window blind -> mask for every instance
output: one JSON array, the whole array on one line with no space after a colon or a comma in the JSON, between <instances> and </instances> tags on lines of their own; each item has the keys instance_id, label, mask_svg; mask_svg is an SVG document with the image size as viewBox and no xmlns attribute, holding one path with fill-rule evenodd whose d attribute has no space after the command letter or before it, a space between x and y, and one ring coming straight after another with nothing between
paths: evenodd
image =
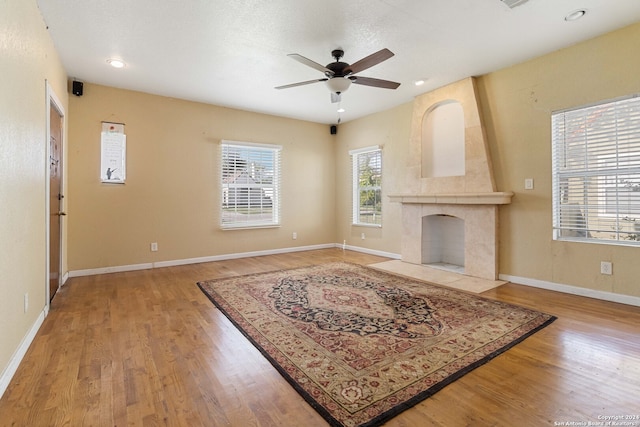
<instances>
[{"instance_id":1,"label":"window blind","mask_svg":"<svg viewBox=\"0 0 640 427\"><path fill-rule=\"evenodd\" d=\"M223 141L221 157L221 192L222 196L221 211L221 225L223 229L274 226L279 225L280 198L280 158L281 146Z\"/></svg>"},{"instance_id":2,"label":"window blind","mask_svg":"<svg viewBox=\"0 0 640 427\"><path fill-rule=\"evenodd\" d=\"M590 106L552 114L553 219L554 239L603 242L608 243L640 244L640 98L635 96Z\"/></svg>"},{"instance_id":3,"label":"window blind","mask_svg":"<svg viewBox=\"0 0 640 427\"><path fill-rule=\"evenodd\" d=\"M382 222L382 196L381 192L382 174L382 150L377 146L373 146L355 150L351 150L349 153L352 157L353 185L353 207L352 211L353 219L353 224L358 225L381 226Z\"/></svg>"}]
</instances>

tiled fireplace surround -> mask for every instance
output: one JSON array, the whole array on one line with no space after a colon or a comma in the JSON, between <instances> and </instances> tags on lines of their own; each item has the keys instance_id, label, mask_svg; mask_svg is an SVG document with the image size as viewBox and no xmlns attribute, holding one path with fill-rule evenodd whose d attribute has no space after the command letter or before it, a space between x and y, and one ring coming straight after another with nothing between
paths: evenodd
<instances>
[{"instance_id":1,"label":"tiled fireplace surround","mask_svg":"<svg viewBox=\"0 0 640 427\"><path fill-rule=\"evenodd\" d=\"M422 225L433 222L424 219L432 215L445 215L459 218L464 221L464 233L456 233L464 236L464 275L493 280L498 277L498 205L510 203L513 192L496 192L490 158L476 98L475 80L471 77L456 83L419 96L414 101L409 158L406 171L404 193L390 196L391 201L402 203L402 213L403 229L401 251L402 261L414 264L427 264L433 257L430 251L441 250L442 243L433 241L441 239L440 233L429 232L429 228ZM464 175L429 177L423 177L423 154L424 145L426 116L439 106L454 101L461 105L464 119Z\"/></svg>"}]
</instances>

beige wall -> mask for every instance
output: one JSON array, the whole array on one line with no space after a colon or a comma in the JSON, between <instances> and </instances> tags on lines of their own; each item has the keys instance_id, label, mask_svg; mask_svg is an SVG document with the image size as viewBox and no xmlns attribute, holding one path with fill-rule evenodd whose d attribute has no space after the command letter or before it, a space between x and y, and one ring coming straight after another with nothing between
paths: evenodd
<instances>
[{"instance_id":1,"label":"beige wall","mask_svg":"<svg viewBox=\"0 0 640 427\"><path fill-rule=\"evenodd\" d=\"M409 145L413 103L408 103L395 108L340 125L338 129L335 165L337 185L335 190L337 198L336 217L337 241L341 243L346 241L347 245L396 255L400 255L402 225L400 204L389 202L388 195L402 193L405 181L403 173L406 168ZM382 227L356 226L352 224L352 178L350 150L376 145L382 146L383 181L382 185L383 203L383 212ZM360 238L365 232L365 239Z\"/></svg>"},{"instance_id":2,"label":"beige wall","mask_svg":"<svg viewBox=\"0 0 640 427\"><path fill-rule=\"evenodd\" d=\"M0 372L3 378L10 361L46 306L46 210L45 190L48 177L48 164L46 160L46 109L45 80L47 80L63 105L67 110L66 76L36 5L35 1L15 0L0 0L0 126L0 201L2 205L0 227ZM25 314L23 303L25 293L29 294L29 309Z\"/></svg>"},{"instance_id":3,"label":"beige wall","mask_svg":"<svg viewBox=\"0 0 640 427\"><path fill-rule=\"evenodd\" d=\"M325 125L264 115L85 83L83 97L72 96L69 102L69 181L68 208L69 270L81 270L179 260L331 243L335 243L335 212L334 139ZM282 145L282 227L250 230L221 231L219 224L219 144L222 139ZM99 181L101 120L124 123L127 140L127 179L125 185L103 184ZM150 252L150 242L158 242L159 252ZM292 232L297 232L297 240L292 239Z\"/></svg>"},{"instance_id":4,"label":"beige wall","mask_svg":"<svg viewBox=\"0 0 640 427\"><path fill-rule=\"evenodd\" d=\"M515 191L512 205L500 207L500 274L516 276L640 297L638 256L640 248L597 244L552 241L552 205L550 117L552 111L578 106L640 92L640 57L633 55L640 40L640 25L636 24L590 41L484 76L479 81L479 89L492 157L498 191ZM614 274L610 276L600 275L600 261L612 261ZM524 191L524 178L535 178L535 188L531 191Z\"/></svg>"}]
</instances>

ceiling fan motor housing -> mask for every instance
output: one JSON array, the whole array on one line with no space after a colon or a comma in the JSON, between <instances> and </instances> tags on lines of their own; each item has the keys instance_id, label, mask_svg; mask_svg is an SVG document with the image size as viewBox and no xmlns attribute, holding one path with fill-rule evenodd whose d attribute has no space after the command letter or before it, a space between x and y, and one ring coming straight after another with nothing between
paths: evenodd
<instances>
[{"instance_id":1,"label":"ceiling fan motor housing","mask_svg":"<svg viewBox=\"0 0 640 427\"><path fill-rule=\"evenodd\" d=\"M343 77L347 74L349 74L349 73L344 71L348 71L349 64L344 62L337 61L329 64L327 64L326 68L330 70L333 74L329 73L330 72L325 72L325 75L327 75L327 77Z\"/></svg>"}]
</instances>

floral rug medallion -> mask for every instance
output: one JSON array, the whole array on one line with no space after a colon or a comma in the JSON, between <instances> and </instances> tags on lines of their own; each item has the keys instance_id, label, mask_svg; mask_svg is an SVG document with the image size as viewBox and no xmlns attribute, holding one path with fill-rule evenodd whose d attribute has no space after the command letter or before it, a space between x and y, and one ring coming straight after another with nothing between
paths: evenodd
<instances>
[{"instance_id":1,"label":"floral rug medallion","mask_svg":"<svg viewBox=\"0 0 640 427\"><path fill-rule=\"evenodd\" d=\"M322 265L201 282L197 284L209 298L262 353L294 387L332 426L376 426L428 397L468 372L493 358L555 320L553 316L531 310L348 263L333 263Z\"/></svg>"}]
</instances>

